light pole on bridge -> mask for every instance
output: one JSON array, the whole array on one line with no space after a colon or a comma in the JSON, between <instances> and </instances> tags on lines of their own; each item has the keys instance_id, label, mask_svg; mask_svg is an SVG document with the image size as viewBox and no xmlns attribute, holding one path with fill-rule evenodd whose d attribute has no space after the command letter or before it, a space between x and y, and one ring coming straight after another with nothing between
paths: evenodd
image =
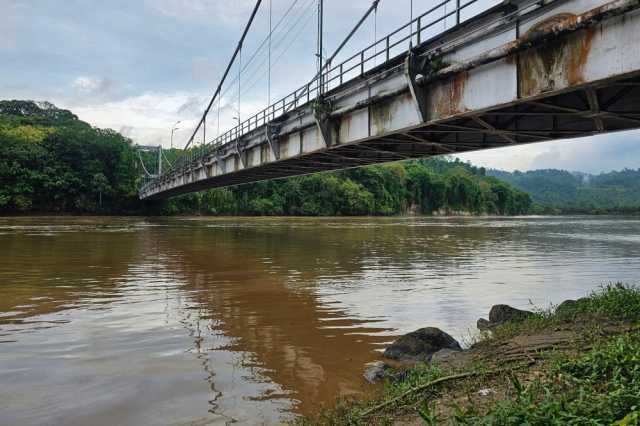
<instances>
[{"instance_id":1,"label":"light pole on bridge","mask_svg":"<svg viewBox=\"0 0 640 426\"><path fill-rule=\"evenodd\" d=\"M179 119L173 126L171 130L170 146L172 150L173 148L173 140L174 132L179 129L177 126L177 125L182 122Z\"/></svg>"}]
</instances>

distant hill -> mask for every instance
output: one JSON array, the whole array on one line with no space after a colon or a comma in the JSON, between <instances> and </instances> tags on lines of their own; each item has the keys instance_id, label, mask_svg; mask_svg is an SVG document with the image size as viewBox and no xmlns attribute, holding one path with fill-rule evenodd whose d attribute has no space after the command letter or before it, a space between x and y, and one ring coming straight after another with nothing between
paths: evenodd
<instances>
[{"instance_id":1,"label":"distant hill","mask_svg":"<svg viewBox=\"0 0 640 426\"><path fill-rule=\"evenodd\" d=\"M549 213L633 213L640 212L640 170L627 169L598 174L591 174L580 172L571 172L563 170L546 169L523 172L508 172L497 170L488 170L487 174L509 183L518 188L530 194L535 203L539 204L538 209Z\"/></svg>"}]
</instances>

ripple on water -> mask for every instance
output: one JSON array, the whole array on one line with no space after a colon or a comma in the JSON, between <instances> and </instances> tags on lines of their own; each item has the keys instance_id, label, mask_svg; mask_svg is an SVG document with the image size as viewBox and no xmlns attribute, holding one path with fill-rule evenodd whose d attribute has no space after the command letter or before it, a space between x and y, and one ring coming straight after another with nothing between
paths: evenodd
<instances>
[{"instance_id":1,"label":"ripple on water","mask_svg":"<svg viewBox=\"0 0 640 426\"><path fill-rule=\"evenodd\" d=\"M247 424L274 423L296 413L311 413L337 396L362 392L362 365L379 357L379 352L398 335L427 325L440 327L460 339L469 338L477 318L486 315L491 304L508 303L517 307L545 306L582 295L608 281L639 282L640 220L629 218L517 218L255 218L189 218L183 219L99 218L0 218L0 246L6 248L0 268L0 297L0 380L12 386L0 389L0 400L6 401L3 416L17 424L133 424L184 423L194 419L234 419Z\"/></svg>"}]
</instances>

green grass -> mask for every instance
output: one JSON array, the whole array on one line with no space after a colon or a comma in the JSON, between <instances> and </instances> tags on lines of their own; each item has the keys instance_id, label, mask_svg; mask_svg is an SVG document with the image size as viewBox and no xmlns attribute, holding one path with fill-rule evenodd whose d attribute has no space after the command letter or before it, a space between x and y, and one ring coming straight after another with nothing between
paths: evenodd
<instances>
[{"instance_id":1,"label":"green grass","mask_svg":"<svg viewBox=\"0 0 640 426\"><path fill-rule=\"evenodd\" d=\"M558 319L570 320L575 318L579 315L584 314L598 316L612 320L636 322L640 321L640 289L635 286L626 285L621 283L616 283L605 286L594 292L588 297L579 300L574 304L560 310L556 310L555 315Z\"/></svg>"},{"instance_id":2,"label":"green grass","mask_svg":"<svg viewBox=\"0 0 640 426\"><path fill-rule=\"evenodd\" d=\"M557 325L578 320L583 323L592 323L596 325L600 321L629 322L640 322L640 287L619 283L605 285L592 292L589 296L579 299L573 304L562 306L553 306L544 310L538 310L531 316L520 321L507 323L494 328L481 334L480 341L485 340L508 338L523 333L536 332Z\"/></svg>"},{"instance_id":3,"label":"green grass","mask_svg":"<svg viewBox=\"0 0 640 426\"><path fill-rule=\"evenodd\" d=\"M533 426L562 425L609 425L617 422L621 425L638 425L638 414L640 410L640 336L636 333L618 336L612 340L602 344L574 359L565 358L555 362L548 374L525 385L514 377L513 382L514 397L497 403L489 412L481 415L476 414L473 407L468 408L465 412L456 414L453 424L462 425L529 425Z\"/></svg>"}]
</instances>

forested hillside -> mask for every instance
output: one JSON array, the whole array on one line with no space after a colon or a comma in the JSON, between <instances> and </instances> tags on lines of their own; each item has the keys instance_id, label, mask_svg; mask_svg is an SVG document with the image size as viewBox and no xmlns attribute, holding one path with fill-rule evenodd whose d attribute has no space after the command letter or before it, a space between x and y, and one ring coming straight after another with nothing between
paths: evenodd
<instances>
[{"instance_id":1,"label":"forested hillside","mask_svg":"<svg viewBox=\"0 0 640 426\"><path fill-rule=\"evenodd\" d=\"M358 168L338 172L317 174L280 180L267 181L231 188L217 189L178 198L170 207L171 212L200 211L206 214L295 215L394 215L410 213L431 214L454 214L458 213L514 215L527 213L531 206L530 196L495 178L484 176L484 171L464 163L447 159L430 159Z\"/></svg>"},{"instance_id":2,"label":"forested hillside","mask_svg":"<svg viewBox=\"0 0 640 426\"><path fill-rule=\"evenodd\" d=\"M534 201L539 204L538 211L549 213L633 213L640 212L640 169L636 170L627 169L620 171L614 171L596 175L583 173L549 169L524 172L517 171L512 173L495 170L491 170L487 173L509 183L531 195Z\"/></svg>"},{"instance_id":3,"label":"forested hillside","mask_svg":"<svg viewBox=\"0 0 640 426\"><path fill-rule=\"evenodd\" d=\"M453 213L514 215L528 213L532 204L529 195L493 177L485 176L484 170L458 161L439 159L412 161L256 183L233 188L218 189L182 196L160 204L147 204L138 200L136 190L141 181L136 152L130 140L113 131L94 128L80 120L69 111L59 109L50 104L25 101L0 101L0 213L70 213L111 214L134 213L252 215L392 215L411 213L422 214L448 214ZM170 162L177 154L175 150L167 155Z\"/></svg>"},{"instance_id":4,"label":"forested hillside","mask_svg":"<svg viewBox=\"0 0 640 426\"><path fill-rule=\"evenodd\" d=\"M0 212L87 213L112 213L138 210L136 190L137 172L135 168L135 153L129 140L112 130L97 129L81 121L69 111L58 109L53 104L22 101L0 101Z\"/></svg>"}]
</instances>

